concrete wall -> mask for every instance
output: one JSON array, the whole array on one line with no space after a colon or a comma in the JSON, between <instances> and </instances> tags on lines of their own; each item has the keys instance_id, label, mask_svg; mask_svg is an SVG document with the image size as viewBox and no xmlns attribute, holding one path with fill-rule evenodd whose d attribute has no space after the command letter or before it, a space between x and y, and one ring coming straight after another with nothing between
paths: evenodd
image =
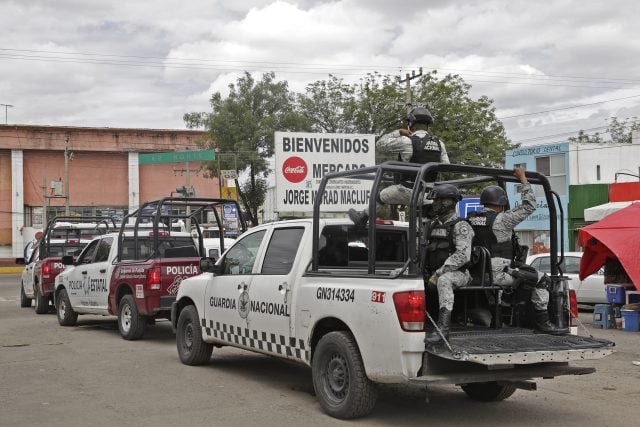
<instances>
[{"instance_id":1,"label":"concrete wall","mask_svg":"<svg viewBox=\"0 0 640 427\"><path fill-rule=\"evenodd\" d=\"M12 228L11 230L12 218L12 200L11 189L12 185L11 150L0 150L0 245L7 245L11 244Z\"/></svg>"},{"instance_id":2,"label":"concrete wall","mask_svg":"<svg viewBox=\"0 0 640 427\"><path fill-rule=\"evenodd\" d=\"M616 172L625 172L636 176L640 174L640 144L586 144L570 143L571 184L587 184L610 183L616 182ZM639 181L637 177L619 174L617 182ZM600 169L600 177L598 180L598 165Z\"/></svg>"}]
</instances>

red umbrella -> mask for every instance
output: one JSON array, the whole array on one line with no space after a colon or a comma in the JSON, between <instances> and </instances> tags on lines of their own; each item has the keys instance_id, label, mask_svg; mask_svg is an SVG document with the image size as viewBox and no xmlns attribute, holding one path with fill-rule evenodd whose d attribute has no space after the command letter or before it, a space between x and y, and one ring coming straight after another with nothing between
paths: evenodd
<instances>
[{"instance_id":1,"label":"red umbrella","mask_svg":"<svg viewBox=\"0 0 640 427\"><path fill-rule=\"evenodd\" d=\"M582 281L588 276L596 272L604 265L607 258L617 258L638 290L640 289L640 203L634 203L629 206L604 218L596 223L581 228L579 232L579 244L586 249L581 259L579 277Z\"/></svg>"}]
</instances>

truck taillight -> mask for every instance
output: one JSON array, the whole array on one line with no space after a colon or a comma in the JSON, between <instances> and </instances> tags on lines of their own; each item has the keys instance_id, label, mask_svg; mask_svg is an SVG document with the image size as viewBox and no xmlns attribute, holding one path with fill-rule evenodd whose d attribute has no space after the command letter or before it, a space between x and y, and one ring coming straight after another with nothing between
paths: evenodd
<instances>
[{"instance_id":1,"label":"truck taillight","mask_svg":"<svg viewBox=\"0 0 640 427\"><path fill-rule=\"evenodd\" d=\"M169 236L169 232L165 231L160 231L157 233L158 237L167 237ZM150 231L149 233L149 237L153 237L155 235L153 231Z\"/></svg>"},{"instance_id":2,"label":"truck taillight","mask_svg":"<svg viewBox=\"0 0 640 427\"><path fill-rule=\"evenodd\" d=\"M161 289L161 270L159 266L153 267L147 272L147 277L146 288L152 290L156 290Z\"/></svg>"},{"instance_id":3,"label":"truck taillight","mask_svg":"<svg viewBox=\"0 0 640 427\"><path fill-rule=\"evenodd\" d=\"M405 331L413 332L416 331L424 331L425 319L425 296L423 291L408 291L406 292L401 292L393 294L393 298L396 310L401 327Z\"/></svg>"},{"instance_id":4,"label":"truck taillight","mask_svg":"<svg viewBox=\"0 0 640 427\"><path fill-rule=\"evenodd\" d=\"M51 271L51 267L50 264L46 263L43 266L42 270L43 276L44 274L47 278Z\"/></svg>"},{"instance_id":5,"label":"truck taillight","mask_svg":"<svg viewBox=\"0 0 640 427\"><path fill-rule=\"evenodd\" d=\"M578 324L577 320L578 316L578 309L577 296L575 290L571 289L569 291L569 305L571 316L570 322L570 326L577 326Z\"/></svg>"}]
</instances>

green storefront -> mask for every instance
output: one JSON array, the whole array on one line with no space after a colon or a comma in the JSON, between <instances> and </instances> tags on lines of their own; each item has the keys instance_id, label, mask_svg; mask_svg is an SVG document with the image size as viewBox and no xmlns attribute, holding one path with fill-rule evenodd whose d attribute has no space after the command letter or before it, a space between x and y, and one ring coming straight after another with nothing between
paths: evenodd
<instances>
[{"instance_id":1,"label":"green storefront","mask_svg":"<svg viewBox=\"0 0 640 427\"><path fill-rule=\"evenodd\" d=\"M578 229L594 222L586 222L584 219L584 210L591 207L603 204L608 202L609 194L609 188L608 184L588 184L584 185L569 185L569 192L568 217L568 233L567 240L571 251L575 251L577 246Z\"/></svg>"}]
</instances>

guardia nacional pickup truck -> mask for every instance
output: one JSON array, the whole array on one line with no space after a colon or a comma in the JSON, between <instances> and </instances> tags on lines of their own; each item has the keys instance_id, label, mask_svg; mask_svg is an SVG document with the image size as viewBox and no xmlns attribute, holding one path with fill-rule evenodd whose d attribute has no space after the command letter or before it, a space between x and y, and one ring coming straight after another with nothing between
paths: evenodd
<instances>
[{"instance_id":1,"label":"guardia nacional pickup truck","mask_svg":"<svg viewBox=\"0 0 640 427\"><path fill-rule=\"evenodd\" d=\"M182 363L192 365L208 363L214 347L231 346L292 360L310 366L316 396L323 410L332 416L346 419L366 415L375 407L377 383L456 384L472 399L484 401L504 400L518 389L536 389L532 379L593 373L594 368L569 366L570 361L602 358L611 353L613 342L574 335L555 336L537 333L519 316L494 309L481 298L468 298L478 306L469 307L462 292L485 294L500 290L490 282L457 293L453 317L459 321L442 346L426 346L424 340L435 313L427 311L429 294L425 289L420 267L424 245L422 209L415 209L433 183L426 183L422 177L447 171L448 181L459 185L496 182L502 185L515 181L511 171L467 166L434 164L420 165L389 162L382 165L326 175L320 184L319 195L331 179L358 179L372 182L371 194L376 195L383 184L392 183L397 174L413 174L415 178L408 224L389 221L369 221L368 228L358 228L347 219L324 219L320 217L321 197L316 198L313 218L263 224L242 235L215 264L207 258L200 260L203 274L183 280L172 308L172 323L176 331L177 352ZM558 269L560 259L553 258L551 298L552 319L559 327L567 326L577 311L575 299L568 291L566 279ZM557 229L554 196L545 177L527 171L529 182L543 186L551 212L551 257L558 253L555 246ZM484 324L467 315L472 309L483 310L494 317L491 324ZM368 217L376 219L376 206L372 195Z\"/></svg>"}]
</instances>

